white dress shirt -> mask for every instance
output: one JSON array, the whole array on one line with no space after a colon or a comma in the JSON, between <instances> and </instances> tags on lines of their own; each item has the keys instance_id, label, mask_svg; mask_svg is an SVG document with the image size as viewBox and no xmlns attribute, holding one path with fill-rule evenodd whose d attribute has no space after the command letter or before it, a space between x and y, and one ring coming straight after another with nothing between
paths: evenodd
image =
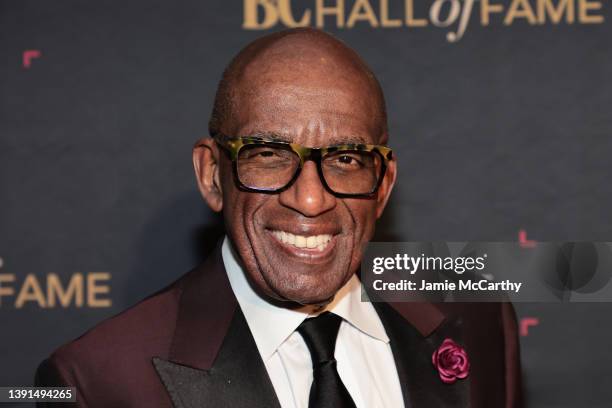
<instances>
[{"instance_id":1,"label":"white dress shirt","mask_svg":"<svg viewBox=\"0 0 612 408\"><path fill-rule=\"evenodd\" d=\"M404 408L401 388L388 337L378 315L370 302L361 302L361 283L355 275L339 291L332 302L323 309L315 312L312 308L288 309L271 304L257 294L249 284L228 237L225 237L222 248L222 256L231 286L246 320L282 408L308 408L309 394L313 378L310 353L302 337L296 330L305 319L319 314L324 311L329 311L343 318L336 341L335 356L339 375L358 408Z\"/></svg>"}]
</instances>

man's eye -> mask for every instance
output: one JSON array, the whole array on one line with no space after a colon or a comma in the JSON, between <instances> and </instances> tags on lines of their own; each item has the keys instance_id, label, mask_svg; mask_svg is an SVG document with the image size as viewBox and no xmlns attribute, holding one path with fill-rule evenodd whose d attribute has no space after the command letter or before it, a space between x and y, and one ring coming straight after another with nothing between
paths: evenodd
<instances>
[{"instance_id":1,"label":"man's eye","mask_svg":"<svg viewBox=\"0 0 612 408\"><path fill-rule=\"evenodd\" d=\"M361 167L363 163L362 162L359 158L354 155L347 154L343 154L338 156L335 161L338 166L354 168Z\"/></svg>"},{"instance_id":2,"label":"man's eye","mask_svg":"<svg viewBox=\"0 0 612 408\"><path fill-rule=\"evenodd\" d=\"M280 156L272 149L254 149L250 151L249 151L245 157L245 158L252 159L274 158Z\"/></svg>"},{"instance_id":3,"label":"man's eye","mask_svg":"<svg viewBox=\"0 0 612 408\"><path fill-rule=\"evenodd\" d=\"M259 147L257 148L250 149L241 153L239 159L241 163L259 166L280 166L294 163L293 157L290 152L283 150L265 147Z\"/></svg>"}]
</instances>

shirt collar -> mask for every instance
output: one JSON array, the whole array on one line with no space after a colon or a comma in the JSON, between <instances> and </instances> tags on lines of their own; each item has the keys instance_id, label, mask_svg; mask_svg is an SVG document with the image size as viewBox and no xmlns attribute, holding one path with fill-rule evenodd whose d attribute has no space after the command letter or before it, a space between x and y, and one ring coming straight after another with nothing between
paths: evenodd
<instances>
[{"instance_id":1,"label":"shirt collar","mask_svg":"<svg viewBox=\"0 0 612 408\"><path fill-rule=\"evenodd\" d=\"M361 301L361 284L357 276L353 275L350 279L338 292L332 302L323 309L315 311L312 307L307 306L297 309L290 309L270 303L253 290L246 277L243 269L238 261L238 256L235 252L229 238L225 236L222 248L222 257L230 284L248 324L262 358L267 361L281 345L298 327L306 318L317 315L324 311L329 311L340 316L347 322L365 334L388 344L389 339L379 318L371 303L367 301Z\"/></svg>"}]
</instances>

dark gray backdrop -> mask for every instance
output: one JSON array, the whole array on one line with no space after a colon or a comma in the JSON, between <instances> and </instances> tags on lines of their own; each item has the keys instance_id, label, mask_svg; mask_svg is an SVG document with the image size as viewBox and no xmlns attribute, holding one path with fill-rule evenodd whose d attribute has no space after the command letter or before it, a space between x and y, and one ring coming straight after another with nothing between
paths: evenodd
<instances>
[{"instance_id":1,"label":"dark gray backdrop","mask_svg":"<svg viewBox=\"0 0 612 408\"><path fill-rule=\"evenodd\" d=\"M202 258L222 229L200 199L194 181L190 155L193 141L205 134L215 88L225 63L244 45L266 31L242 30L243 5L242 1L48 1L0 0L0 242L1 274L16 274L15 290L27 274L34 274L42 283L51 272L67 278L76 273L110 271L112 308L42 308L31 302L16 310L13 297L3 297L0 309L0 385L30 385L37 363L56 347L182 275ZM397 150L400 175L389 210L379 226L378 240L514 241L522 228L533 240L612 240L611 101L612 36L607 1L603 1L604 24L527 24L523 18L506 27L495 14L489 27L481 26L475 12L464 38L454 45L445 40L446 28L373 28L363 22L350 29L337 29L329 19L325 28L355 48L374 69L387 95L392 147ZM611 304L518 304L519 318L539 320L521 340L528 399L533 407L608 407L612 397ZM41 51L26 69L22 59L25 50ZM296 17L316 1L293 1ZM416 0L419 16L425 16L432 0ZM402 1L389 1L392 15L403 14Z\"/></svg>"}]
</instances>

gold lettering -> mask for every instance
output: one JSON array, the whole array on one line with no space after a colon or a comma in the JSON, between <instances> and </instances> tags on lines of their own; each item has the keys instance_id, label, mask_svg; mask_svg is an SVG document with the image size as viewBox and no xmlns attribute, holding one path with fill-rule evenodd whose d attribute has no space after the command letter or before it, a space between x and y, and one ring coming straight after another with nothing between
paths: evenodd
<instances>
[{"instance_id":1,"label":"gold lettering","mask_svg":"<svg viewBox=\"0 0 612 408\"><path fill-rule=\"evenodd\" d=\"M405 17L406 25L410 27L424 27L428 25L428 21L425 19L416 19L414 16L414 0L405 0Z\"/></svg>"},{"instance_id":2,"label":"gold lettering","mask_svg":"<svg viewBox=\"0 0 612 408\"><path fill-rule=\"evenodd\" d=\"M110 285L102 285L98 284L98 281L110 280L112 274L104 272L94 272L87 275L87 303L89 307L95 308L110 307L112 304L111 299L100 299L96 296L99 294L105 294L110 293Z\"/></svg>"},{"instance_id":3,"label":"gold lettering","mask_svg":"<svg viewBox=\"0 0 612 408\"><path fill-rule=\"evenodd\" d=\"M513 0L510 6L507 14L504 20L504 25L511 25L515 19L520 18L526 18L529 24L535 24L537 20L533 10L530 5L528 0Z\"/></svg>"},{"instance_id":4,"label":"gold lettering","mask_svg":"<svg viewBox=\"0 0 612 408\"><path fill-rule=\"evenodd\" d=\"M77 273L72 276L65 291L57 274L52 273L47 276L47 297L48 307L54 307L56 304L56 298L58 298L61 306L65 308L69 306L74 298L74 305L77 307L82 307L84 298L83 293L84 289L83 280L83 276L81 273Z\"/></svg>"},{"instance_id":5,"label":"gold lettering","mask_svg":"<svg viewBox=\"0 0 612 408\"><path fill-rule=\"evenodd\" d=\"M499 4L490 4L488 0L481 0L481 25L485 26L489 25L490 21L490 13L499 13L503 12L503 5Z\"/></svg>"},{"instance_id":6,"label":"gold lettering","mask_svg":"<svg viewBox=\"0 0 612 408\"><path fill-rule=\"evenodd\" d=\"M310 25L311 15L311 10L306 10L302 16L299 22L295 20L292 13L290 0L278 0L278 10L280 17L281 21L288 27L302 27Z\"/></svg>"},{"instance_id":7,"label":"gold lettering","mask_svg":"<svg viewBox=\"0 0 612 408\"><path fill-rule=\"evenodd\" d=\"M245 29L254 30L260 30L270 28L276 24L279 18L277 9L273 1L274 0L244 0L244 18L242 27ZM261 6L264 12L264 18L262 22L259 22L258 15L258 11Z\"/></svg>"},{"instance_id":8,"label":"gold lettering","mask_svg":"<svg viewBox=\"0 0 612 408\"><path fill-rule=\"evenodd\" d=\"M447 33L447 40L450 42L455 42L460 40L463 36L467 28L470 18L472 12L473 6L475 0L465 0L463 10L461 14L461 17L458 28L456 33L452 32Z\"/></svg>"},{"instance_id":9,"label":"gold lettering","mask_svg":"<svg viewBox=\"0 0 612 408\"><path fill-rule=\"evenodd\" d=\"M344 27L344 0L336 0L336 6L331 6L327 7L323 4L325 0L317 0L316 5L316 25L319 29L324 27L324 17L327 15L336 15L336 24L338 28Z\"/></svg>"},{"instance_id":10,"label":"gold lettering","mask_svg":"<svg viewBox=\"0 0 612 408\"><path fill-rule=\"evenodd\" d=\"M452 24L456 21L459 16L460 11L461 7L458 0L435 0L430 9L430 18L433 24L438 27L446 27ZM451 8L447 17L444 21L440 20L440 14L442 5L447 1L451 1Z\"/></svg>"},{"instance_id":11,"label":"gold lettering","mask_svg":"<svg viewBox=\"0 0 612 408\"><path fill-rule=\"evenodd\" d=\"M20 290L17 298L15 304L15 308L22 308L25 302L32 301L36 301L41 308L45 308L46 306L45 298L38 281L35 275L31 274L28 274Z\"/></svg>"},{"instance_id":12,"label":"gold lettering","mask_svg":"<svg viewBox=\"0 0 612 408\"><path fill-rule=\"evenodd\" d=\"M15 274L0 274L0 307L2 304L2 296L13 296L15 292L13 288L11 287L3 286L2 283L10 283L15 281Z\"/></svg>"},{"instance_id":13,"label":"gold lettering","mask_svg":"<svg viewBox=\"0 0 612 408\"><path fill-rule=\"evenodd\" d=\"M578 5L578 19L581 23L586 24L600 24L604 22L604 17L601 15L588 15L589 10L599 10L603 7L600 1L588 0L579 0Z\"/></svg>"},{"instance_id":14,"label":"gold lettering","mask_svg":"<svg viewBox=\"0 0 612 408\"><path fill-rule=\"evenodd\" d=\"M390 28L395 27L400 27L402 23L400 19L389 19L389 7L388 0L380 0L381 18L380 22L382 27Z\"/></svg>"},{"instance_id":15,"label":"gold lettering","mask_svg":"<svg viewBox=\"0 0 612 408\"><path fill-rule=\"evenodd\" d=\"M372 27L378 27L378 22L373 10L368 0L357 0L354 5L349 16L347 23L347 27L352 28L355 24L356 21L369 21Z\"/></svg>"},{"instance_id":16,"label":"gold lettering","mask_svg":"<svg viewBox=\"0 0 612 408\"><path fill-rule=\"evenodd\" d=\"M565 11L566 22L569 24L573 24L575 15L574 8L574 0L559 0L556 9L553 3L554 0L538 0L537 6L538 20L539 24L545 24L547 15L549 16L550 20L553 24L559 24Z\"/></svg>"}]
</instances>

